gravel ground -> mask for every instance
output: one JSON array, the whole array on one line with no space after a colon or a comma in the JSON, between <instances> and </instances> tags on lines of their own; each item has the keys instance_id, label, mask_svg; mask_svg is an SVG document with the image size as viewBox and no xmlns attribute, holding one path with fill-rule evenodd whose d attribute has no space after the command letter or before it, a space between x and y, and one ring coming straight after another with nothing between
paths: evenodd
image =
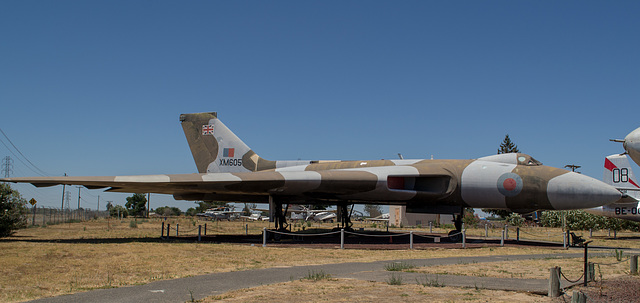
<instances>
[{"instance_id":1,"label":"gravel ground","mask_svg":"<svg viewBox=\"0 0 640 303\"><path fill-rule=\"evenodd\" d=\"M567 290L567 294L556 299L554 302L571 302L571 297L574 291L580 291L586 294L587 298L587 302L640 302L640 277L636 276L619 276L617 277L593 283L589 283L589 287L577 286Z\"/></svg>"}]
</instances>

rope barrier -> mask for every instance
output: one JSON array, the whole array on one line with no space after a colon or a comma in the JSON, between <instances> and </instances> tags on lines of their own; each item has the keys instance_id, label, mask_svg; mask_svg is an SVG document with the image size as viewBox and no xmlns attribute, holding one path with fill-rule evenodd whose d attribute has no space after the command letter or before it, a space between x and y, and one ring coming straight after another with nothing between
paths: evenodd
<instances>
[{"instance_id":1,"label":"rope barrier","mask_svg":"<svg viewBox=\"0 0 640 303\"><path fill-rule=\"evenodd\" d=\"M584 273L577 279L574 281L571 280L567 278L561 270L560 271L560 272L563 278L569 282L571 283L575 283L580 281L584 276Z\"/></svg>"},{"instance_id":2,"label":"rope barrier","mask_svg":"<svg viewBox=\"0 0 640 303\"><path fill-rule=\"evenodd\" d=\"M405 236L410 235L410 233L400 234L379 235L371 235L359 233L352 232L346 231L344 232L346 233L360 236L377 237L388 237Z\"/></svg>"},{"instance_id":3,"label":"rope barrier","mask_svg":"<svg viewBox=\"0 0 640 303\"><path fill-rule=\"evenodd\" d=\"M330 235L340 233L340 231L330 232L326 233L312 234L301 234L284 232L272 230L266 230L270 233L273 233L285 235L298 236L315 236Z\"/></svg>"},{"instance_id":4,"label":"rope barrier","mask_svg":"<svg viewBox=\"0 0 640 303\"><path fill-rule=\"evenodd\" d=\"M605 266L615 265L630 260L631 257L627 257L626 259L612 263L605 263L594 262L592 263L597 264Z\"/></svg>"}]
</instances>

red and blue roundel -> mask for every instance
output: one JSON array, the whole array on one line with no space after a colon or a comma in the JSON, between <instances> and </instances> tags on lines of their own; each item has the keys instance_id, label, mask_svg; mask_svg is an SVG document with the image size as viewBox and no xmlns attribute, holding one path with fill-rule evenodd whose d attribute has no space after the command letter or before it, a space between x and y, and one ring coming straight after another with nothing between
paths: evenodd
<instances>
[{"instance_id":1,"label":"red and blue roundel","mask_svg":"<svg viewBox=\"0 0 640 303\"><path fill-rule=\"evenodd\" d=\"M521 191L523 186L523 182L520 176L514 173L505 173L498 178L497 183L497 187L500 193L507 197L512 197L518 195Z\"/></svg>"}]
</instances>

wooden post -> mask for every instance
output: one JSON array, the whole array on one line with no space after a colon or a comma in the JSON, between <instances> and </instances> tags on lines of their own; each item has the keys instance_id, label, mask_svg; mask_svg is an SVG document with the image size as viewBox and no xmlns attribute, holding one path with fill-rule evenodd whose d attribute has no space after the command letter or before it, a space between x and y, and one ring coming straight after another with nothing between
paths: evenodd
<instances>
[{"instance_id":1,"label":"wooden post","mask_svg":"<svg viewBox=\"0 0 640 303\"><path fill-rule=\"evenodd\" d=\"M572 303L586 303L586 296L583 292L577 291L573 291L573 294L571 300Z\"/></svg>"},{"instance_id":2,"label":"wooden post","mask_svg":"<svg viewBox=\"0 0 640 303\"><path fill-rule=\"evenodd\" d=\"M548 296L551 297L558 297L560 294L560 267L555 266L557 267L551 268L550 269L550 276L549 283Z\"/></svg>"},{"instance_id":3,"label":"wooden post","mask_svg":"<svg viewBox=\"0 0 640 303\"><path fill-rule=\"evenodd\" d=\"M162 225L161 238L164 238L165 224L164 220L162 223Z\"/></svg>"},{"instance_id":4,"label":"wooden post","mask_svg":"<svg viewBox=\"0 0 640 303\"><path fill-rule=\"evenodd\" d=\"M636 254L632 255L631 254L630 263L630 274L633 275L638 275L638 255Z\"/></svg>"},{"instance_id":5,"label":"wooden post","mask_svg":"<svg viewBox=\"0 0 640 303\"><path fill-rule=\"evenodd\" d=\"M207 233L207 223L205 223L204 226L204 234L206 237Z\"/></svg>"}]
</instances>

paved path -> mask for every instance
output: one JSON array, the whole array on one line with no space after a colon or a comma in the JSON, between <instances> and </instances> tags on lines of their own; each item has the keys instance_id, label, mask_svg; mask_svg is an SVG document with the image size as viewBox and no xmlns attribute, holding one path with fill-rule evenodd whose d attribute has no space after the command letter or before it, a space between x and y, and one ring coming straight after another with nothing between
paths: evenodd
<instances>
[{"instance_id":1,"label":"paved path","mask_svg":"<svg viewBox=\"0 0 640 303\"><path fill-rule=\"evenodd\" d=\"M390 272L384 269L385 265L394 262L403 262L412 264L419 267L455 264L470 264L474 263L547 258L552 257L582 257L583 253L572 253L570 254L506 255L500 255L476 257L457 257L426 259L392 260L362 263L357 262L307 266L298 266L208 274L199 276L153 282L144 285L97 290L36 300L30 302L184 302L221 294L233 290L277 283L300 279L306 277L309 273L322 271L334 278L347 278L385 282L393 274L400 276L407 283L412 283L417 277L424 281L425 275L416 273ZM548 279L513 279L482 277L475 277L448 275L438 275L437 279L438 283L448 286L454 286L515 291L525 291L542 294L546 294L548 287ZM427 275L428 281L435 281L436 275ZM565 280L561 287L565 287L569 285Z\"/></svg>"}]
</instances>

